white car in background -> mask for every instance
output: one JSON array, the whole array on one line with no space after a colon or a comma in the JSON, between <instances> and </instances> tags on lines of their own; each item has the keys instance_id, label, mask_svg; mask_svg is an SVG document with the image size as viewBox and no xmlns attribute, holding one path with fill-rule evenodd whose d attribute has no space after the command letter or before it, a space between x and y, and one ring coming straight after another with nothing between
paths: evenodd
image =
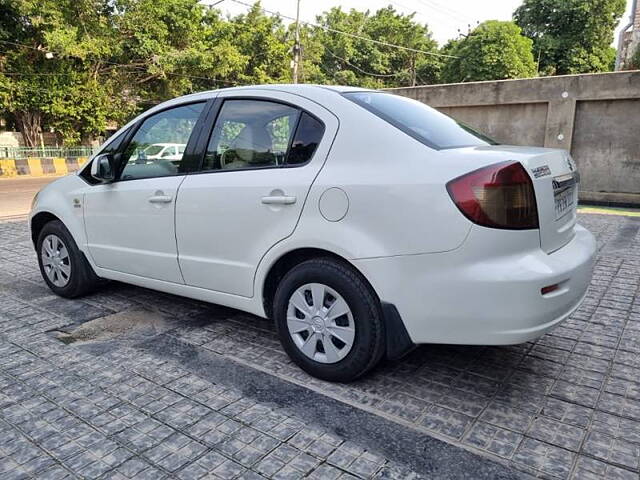
<instances>
[{"instance_id":1,"label":"white car in background","mask_svg":"<svg viewBox=\"0 0 640 480\"><path fill-rule=\"evenodd\" d=\"M527 342L544 334L565 320L582 302L591 278L595 252L594 236L576 223L578 173L570 156L561 150L500 145L419 102L388 93L353 88L300 85L272 85L205 92L174 99L150 109L117 132L82 171L49 184L36 197L29 221L44 281L57 294L71 298L87 293L100 277L228 306L274 320L284 349L298 365L314 376L335 381L351 381L374 367L382 357L398 358L416 344L435 343L499 345ZM177 138L186 145L179 162L131 162L133 155L144 145L165 145Z\"/></svg>"},{"instance_id":2,"label":"white car in background","mask_svg":"<svg viewBox=\"0 0 640 480\"><path fill-rule=\"evenodd\" d=\"M164 159L172 161L180 161L184 152L187 144L159 143L149 145L143 150L145 158L149 160L160 159Z\"/></svg>"}]
</instances>

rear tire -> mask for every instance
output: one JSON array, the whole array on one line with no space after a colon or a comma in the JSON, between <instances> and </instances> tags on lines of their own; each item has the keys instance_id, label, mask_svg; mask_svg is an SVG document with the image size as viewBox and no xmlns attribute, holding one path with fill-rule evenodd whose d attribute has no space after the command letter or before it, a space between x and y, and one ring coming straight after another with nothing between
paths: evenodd
<instances>
[{"instance_id":1,"label":"rear tire","mask_svg":"<svg viewBox=\"0 0 640 480\"><path fill-rule=\"evenodd\" d=\"M58 220L53 220L44 225L38 236L36 247L38 262L42 276L50 289L56 294L62 297L69 298L79 297L93 290L98 284L100 279L96 275L70 233L63 223Z\"/></svg>"},{"instance_id":2,"label":"rear tire","mask_svg":"<svg viewBox=\"0 0 640 480\"><path fill-rule=\"evenodd\" d=\"M286 273L278 286L274 297L273 308L274 319L280 340L284 349L294 362L309 374L324 380L340 382L348 382L359 378L375 366L384 354L385 334L379 301L371 288L360 274L348 265L330 258L319 258L306 261L296 266Z\"/></svg>"}]
</instances>

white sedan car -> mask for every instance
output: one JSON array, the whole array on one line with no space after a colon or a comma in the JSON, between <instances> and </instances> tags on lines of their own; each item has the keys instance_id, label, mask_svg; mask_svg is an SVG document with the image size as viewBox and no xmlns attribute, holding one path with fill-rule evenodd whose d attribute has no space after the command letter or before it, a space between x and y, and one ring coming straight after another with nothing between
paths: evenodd
<instances>
[{"instance_id":1,"label":"white sedan car","mask_svg":"<svg viewBox=\"0 0 640 480\"><path fill-rule=\"evenodd\" d=\"M578 173L570 156L561 150L500 145L424 104L388 93L352 88L303 85L276 85L227 89L184 96L156 106L121 128L83 170L47 185L35 199L29 221L43 279L54 292L64 297L78 297L93 288L101 277L235 308L274 320L284 349L302 369L325 380L350 381L366 373L382 358L398 358L419 343L504 345L531 341L557 326L582 303L591 277L596 246L593 235L576 223ZM186 147L179 162L130 162L142 145L185 143Z\"/></svg>"},{"instance_id":2,"label":"white sedan car","mask_svg":"<svg viewBox=\"0 0 640 480\"><path fill-rule=\"evenodd\" d=\"M148 161L157 160L180 161L186 148L186 144L162 143L155 143L145 147L134 157Z\"/></svg>"}]
</instances>

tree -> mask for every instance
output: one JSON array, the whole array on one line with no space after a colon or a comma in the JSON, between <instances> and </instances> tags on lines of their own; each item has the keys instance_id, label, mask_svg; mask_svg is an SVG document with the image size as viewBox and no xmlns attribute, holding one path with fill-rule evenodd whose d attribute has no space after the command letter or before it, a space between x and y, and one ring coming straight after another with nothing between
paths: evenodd
<instances>
[{"instance_id":1,"label":"tree","mask_svg":"<svg viewBox=\"0 0 640 480\"><path fill-rule=\"evenodd\" d=\"M442 79L446 82L460 82L531 77L535 75L536 70L531 49L532 41L522 35L519 27L512 22L491 20L482 23L467 36L461 39L450 42L445 46L444 51L457 58L448 58L443 68Z\"/></svg>"},{"instance_id":2,"label":"tree","mask_svg":"<svg viewBox=\"0 0 640 480\"><path fill-rule=\"evenodd\" d=\"M1 57L0 90L3 111L14 120L28 146L38 146L44 124L55 127L65 143L78 143L81 139L104 131L108 120L120 120L127 110L115 94L118 90L116 77L111 74L98 78L100 71L99 59L114 53L108 16L112 8L109 0L1 0L0 9L3 13L0 33L4 52Z\"/></svg>"},{"instance_id":3,"label":"tree","mask_svg":"<svg viewBox=\"0 0 640 480\"><path fill-rule=\"evenodd\" d=\"M524 0L523 4L514 12L514 20L522 29L524 35L534 40L534 56L540 59L540 71L546 74L555 75L610 71L615 60L615 51L610 47L614 38L614 31L625 9L625 0Z\"/></svg>"},{"instance_id":4,"label":"tree","mask_svg":"<svg viewBox=\"0 0 640 480\"><path fill-rule=\"evenodd\" d=\"M227 83L217 80L241 71L248 61L229 40L210 41L219 32L227 32L232 39L228 23L214 11L208 12L195 0L0 0L0 39L5 53L0 54L0 89L1 109L15 122L29 147L37 145L44 127L58 134L65 144L74 145L103 132L110 122L123 123L143 104L153 103L189 92L210 89Z\"/></svg>"},{"instance_id":5,"label":"tree","mask_svg":"<svg viewBox=\"0 0 640 480\"><path fill-rule=\"evenodd\" d=\"M234 83L243 84L262 84L267 83L290 82L292 74L290 70L291 52L293 41L287 37L285 28L280 18L263 13L259 2L256 2L247 14L239 15L230 20L229 39L245 60L243 68L229 77Z\"/></svg>"},{"instance_id":6,"label":"tree","mask_svg":"<svg viewBox=\"0 0 640 480\"><path fill-rule=\"evenodd\" d=\"M328 83L346 84L378 88L436 82L441 62L437 49L437 43L431 38L431 34L427 26L418 24L414 19L414 14L406 15L395 11L392 6L380 9L373 14L368 11L363 12L352 9L348 13L339 8L333 8L318 17L317 23L320 27L313 29L314 49L322 79ZM378 41L407 47L412 50L400 49L366 40L373 39ZM303 41L303 47L306 52L311 49ZM345 32L354 36L341 34L336 31ZM421 53L416 50L430 52Z\"/></svg>"},{"instance_id":7,"label":"tree","mask_svg":"<svg viewBox=\"0 0 640 480\"><path fill-rule=\"evenodd\" d=\"M234 37L228 21L221 18L219 12L214 10L208 11L196 0L114 0L115 9L112 19L115 30L114 42L118 45L117 54L111 61L116 63L120 76L125 77L131 95L143 99L146 103L162 101L179 95L229 85L224 79L239 71L246 65L247 61L229 39Z\"/></svg>"}]
</instances>

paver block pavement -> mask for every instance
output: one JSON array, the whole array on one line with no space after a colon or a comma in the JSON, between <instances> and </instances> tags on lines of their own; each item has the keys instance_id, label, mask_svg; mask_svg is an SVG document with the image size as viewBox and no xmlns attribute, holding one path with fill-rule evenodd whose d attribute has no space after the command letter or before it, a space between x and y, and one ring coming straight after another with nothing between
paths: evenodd
<instances>
[{"instance_id":1,"label":"paver block pavement","mask_svg":"<svg viewBox=\"0 0 640 480\"><path fill-rule=\"evenodd\" d=\"M387 478L419 478L422 473L342 436L287 409L253 399L232 383L217 383L186 366L175 353L188 344L193 355L216 356L380 416L399 425L498 460L525 474L555 478L637 478L640 471L640 299L640 240L637 229L624 228L637 219L595 215L580 215L580 220L597 235L599 250L593 280L584 304L558 328L535 342L506 347L422 346L400 362L386 362L365 378L348 385L327 383L311 377L291 363L280 347L271 323L243 313L113 282L87 298L68 301L52 296L41 281L25 221L0 222L0 432L0 475L10 478L62 478L83 475L92 478L198 478L213 474L220 478ZM170 320L162 338L175 342L176 352L160 353L146 349L141 332L95 342L63 344L50 333L140 307L160 312Z\"/></svg>"}]
</instances>

